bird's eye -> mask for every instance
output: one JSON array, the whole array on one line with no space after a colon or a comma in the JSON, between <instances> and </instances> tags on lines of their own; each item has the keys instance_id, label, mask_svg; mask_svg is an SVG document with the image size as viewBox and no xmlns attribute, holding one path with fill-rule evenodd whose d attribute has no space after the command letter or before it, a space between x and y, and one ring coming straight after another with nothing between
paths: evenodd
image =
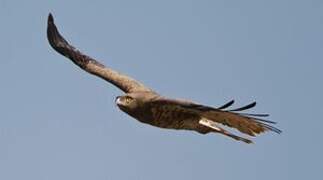
<instances>
[{"instance_id":1,"label":"bird's eye","mask_svg":"<svg viewBox=\"0 0 323 180\"><path fill-rule=\"evenodd\" d=\"M126 103L130 103L132 100L132 98L130 97L126 97L125 100Z\"/></svg>"}]
</instances>

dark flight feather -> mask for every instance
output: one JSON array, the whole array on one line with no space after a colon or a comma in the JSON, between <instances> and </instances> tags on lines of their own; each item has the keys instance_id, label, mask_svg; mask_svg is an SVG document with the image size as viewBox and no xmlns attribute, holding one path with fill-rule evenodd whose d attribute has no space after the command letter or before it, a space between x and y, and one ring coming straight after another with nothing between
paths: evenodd
<instances>
[{"instance_id":1,"label":"dark flight feather","mask_svg":"<svg viewBox=\"0 0 323 180\"><path fill-rule=\"evenodd\" d=\"M241 111L245 110L250 109L256 106L256 102L253 102L245 106L238 108L230 110L227 110L232 112L237 111Z\"/></svg>"},{"instance_id":2,"label":"dark flight feather","mask_svg":"<svg viewBox=\"0 0 323 180\"><path fill-rule=\"evenodd\" d=\"M232 100L227 103L218 108L216 108L222 110L227 108L234 104L234 102L236 101Z\"/></svg>"}]
</instances>

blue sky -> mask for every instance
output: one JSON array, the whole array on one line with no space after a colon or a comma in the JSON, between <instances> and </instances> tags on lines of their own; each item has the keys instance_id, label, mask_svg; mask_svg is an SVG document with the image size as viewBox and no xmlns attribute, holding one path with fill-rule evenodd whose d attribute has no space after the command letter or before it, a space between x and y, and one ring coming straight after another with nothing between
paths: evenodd
<instances>
[{"instance_id":1,"label":"blue sky","mask_svg":"<svg viewBox=\"0 0 323 180\"><path fill-rule=\"evenodd\" d=\"M126 179L230 179L322 179L323 145L321 129L323 125L322 113L323 89L323 1L306 0L240 1L198 1L180 0L150 1L146 0L130 1L28 1L0 0L0 83L0 179L13 180L47 180ZM270 133L259 136L253 145L247 145L219 135L202 135L192 132L160 129L139 123L119 110L114 103L114 97L123 93L106 82L84 72L51 49L46 38L46 20L49 12L53 13L58 27L65 38L81 50L111 67L134 77L165 96L190 99L207 105L219 106L234 98L240 106L256 100L258 105L252 112L271 114L270 120L279 122L277 126L284 131L281 135Z\"/></svg>"}]
</instances>

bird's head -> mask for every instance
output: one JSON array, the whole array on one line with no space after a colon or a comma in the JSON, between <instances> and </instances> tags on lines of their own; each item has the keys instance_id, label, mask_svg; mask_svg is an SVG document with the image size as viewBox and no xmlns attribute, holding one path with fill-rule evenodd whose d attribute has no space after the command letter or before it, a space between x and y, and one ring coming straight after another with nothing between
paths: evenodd
<instances>
[{"instance_id":1,"label":"bird's head","mask_svg":"<svg viewBox=\"0 0 323 180\"><path fill-rule=\"evenodd\" d=\"M135 92L126 94L122 96L117 96L115 100L116 105L123 111L132 116L136 118L139 118L136 116L141 115L142 115L142 112L148 112L144 111L148 108L151 101L156 98L159 97L157 94L151 92L147 92L143 91L144 92Z\"/></svg>"},{"instance_id":2,"label":"bird's head","mask_svg":"<svg viewBox=\"0 0 323 180\"><path fill-rule=\"evenodd\" d=\"M130 95L126 95L122 96L117 96L115 100L116 105L122 110L128 112L133 110L137 108L138 106L138 102L136 98Z\"/></svg>"},{"instance_id":3,"label":"bird's head","mask_svg":"<svg viewBox=\"0 0 323 180\"><path fill-rule=\"evenodd\" d=\"M116 105L123 111L127 113L132 116L137 116L134 114L139 113L140 113L146 110L146 108L150 108L149 107L150 102L159 97L159 95L153 92L141 91L137 92L128 93L126 94L121 96L117 96L115 100Z\"/></svg>"}]
</instances>

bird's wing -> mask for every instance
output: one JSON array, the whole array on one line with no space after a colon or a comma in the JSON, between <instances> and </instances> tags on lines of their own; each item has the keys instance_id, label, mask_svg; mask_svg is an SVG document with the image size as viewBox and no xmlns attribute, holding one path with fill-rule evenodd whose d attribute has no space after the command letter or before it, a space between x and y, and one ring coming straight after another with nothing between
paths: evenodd
<instances>
[{"instance_id":1,"label":"bird's wing","mask_svg":"<svg viewBox=\"0 0 323 180\"><path fill-rule=\"evenodd\" d=\"M229 127L234 128L245 134L252 136L262 133L266 131L272 131L278 133L282 131L268 124L275 124L275 122L270 121L262 119L259 117L269 116L266 114L252 114L240 113L236 112L252 108L256 105L256 103L252 103L246 106L239 108L231 110L223 110L233 104L233 102L230 102L220 108L215 108L186 101L169 99L160 99L156 102L166 104L169 106L180 107L187 112L198 114L201 119L207 119L216 122L213 124L221 124ZM204 121L199 121L200 124L204 125L207 124L202 122ZM218 128L215 125L214 129Z\"/></svg>"},{"instance_id":2,"label":"bird's wing","mask_svg":"<svg viewBox=\"0 0 323 180\"><path fill-rule=\"evenodd\" d=\"M83 54L78 50L69 44L62 36L58 31L56 26L54 23L53 15L49 14L48 18L47 37L50 44L57 52L72 60L74 63L84 70L92 74L100 77L109 82L113 84L122 90L127 93L129 92L144 91L153 91L139 82L129 77L111 69L103 65L94 59L88 56Z\"/></svg>"}]
</instances>

